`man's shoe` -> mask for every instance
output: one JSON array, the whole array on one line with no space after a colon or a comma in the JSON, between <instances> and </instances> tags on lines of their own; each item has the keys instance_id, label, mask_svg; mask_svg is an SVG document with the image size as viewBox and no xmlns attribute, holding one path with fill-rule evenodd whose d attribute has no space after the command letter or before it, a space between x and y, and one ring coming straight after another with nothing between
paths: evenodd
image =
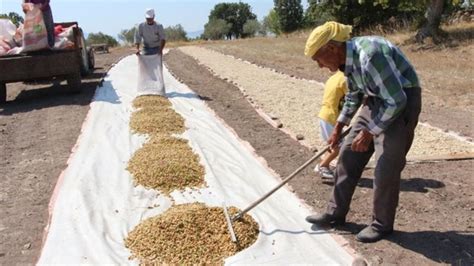
<instances>
[{"instance_id":1,"label":"man's shoe","mask_svg":"<svg viewBox=\"0 0 474 266\"><path fill-rule=\"evenodd\" d=\"M334 177L334 173L329 167L321 166L319 164L315 167L314 171L320 175L320 177L329 179L333 179Z\"/></svg>"},{"instance_id":2,"label":"man's shoe","mask_svg":"<svg viewBox=\"0 0 474 266\"><path fill-rule=\"evenodd\" d=\"M333 215L325 213L322 214L307 216L306 219L307 222L312 223L321 227L344 225L345 223L345 217L337 217Z\"/></svg>"},{"instance_id":3,"label":"man's shoe","mask_svg":"<svg viewBox=\"0 0 474 266\"><path fill-rule=\"evenodd\" d=\"M356 235L356 240L365 243L371 243L376 242L393 233L393 230L385 231L379 231L375 229L371 226L369 225L361 231Z\"/></svg>"}]
</instances>

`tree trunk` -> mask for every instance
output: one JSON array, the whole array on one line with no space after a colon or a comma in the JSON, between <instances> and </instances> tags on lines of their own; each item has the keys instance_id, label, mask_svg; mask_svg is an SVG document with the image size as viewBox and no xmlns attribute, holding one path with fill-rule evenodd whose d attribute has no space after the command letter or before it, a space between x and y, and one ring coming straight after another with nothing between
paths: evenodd
<instances>
[{"instance_id":1,"label":"tree trunk","mask_svg":"<svg viewBox=\"0 0 474 266\"><path fill-rule=\"evenodd\" d=\"M422 26L417 33L415 38L417 42L422 43L426 37L432 37L435 43L439 41L441 37L440 35L440 31L439 27L441 22L441 18L444 8L444 0L431 0L429 5L425 16L425 20Z\"/></svg>"}]
</instances>

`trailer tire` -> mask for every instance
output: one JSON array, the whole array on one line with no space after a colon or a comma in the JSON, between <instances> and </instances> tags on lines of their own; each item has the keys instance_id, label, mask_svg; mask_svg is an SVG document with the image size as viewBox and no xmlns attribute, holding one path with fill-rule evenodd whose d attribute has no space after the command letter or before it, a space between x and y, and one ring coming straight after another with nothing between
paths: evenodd
<instances>
[{"instance_id":1,"label":"trailer tire","mask_svg":"<svg viewBox=\"0 0 474 266\"><path fill-rule=\"evenodd\" d=\"M88 48L88 58L89 68L91 72L93 72L95 68L95 58L94 49L90 48Z\"/></svg>"},{"instance_id":2,"label":"trailer tire","mask_svg":"<svg viewBox=\"0 0 474 266\"><path fill-rule=\"evenodd\" d=\"M80 53L81 57L81 75L84 76L88 75L91 71L89 63L89 54L87 48L86 43L82 30L80 30L80 35L81 49Z\"/></svg>"},{"instance_id":3,"label":"trailer tire","mask_svg":"<svg viewBox=\"0 0 474 266\"><path fill-rule=\"evenodd\" d=\"M67 81L70 91L74 93L79 93L81 90L81 79L80 75L76 75L78 74L70 76L67 79Z\"/></svg>"},{"instance_id":4,"label":"trailer tire","mask_svg":"<svg viewBox=\"0 0 474 266\"><path fill-rule=\"evenodd\" d=\"M6 92L6 84L4 83L0 83L0 104L6 102L7 93Z\"/></svg>"}]
</instances>

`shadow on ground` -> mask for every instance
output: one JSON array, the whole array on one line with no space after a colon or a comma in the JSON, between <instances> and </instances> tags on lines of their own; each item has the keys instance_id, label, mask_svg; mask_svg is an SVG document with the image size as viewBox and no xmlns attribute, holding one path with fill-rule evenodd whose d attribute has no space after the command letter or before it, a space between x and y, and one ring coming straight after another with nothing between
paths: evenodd
<instances>
[{"instance_id":1,"label":"shadow on ground","mask_svg":"<svg viewBox=\"0 0 474 266\"><path fill-rule=\"evenodd\" d=\"M182 98L195 99L199 99L205 101L211 101L213 100L209 97L201 95L194 93L184 93L174 92L170 92L165 95L169 98Z\"/></svg>"},{"instance_id":2,"label":"shadow on ground","mask_svg":"<svg viewBox=\"0 0 474 266\"><path fill-rule=\"evenodd\" d=\"M8 101L0 106L0 115L11 115L17 113L24 113L36 110L58 106L69 105L89 105L94 94L96 88L101 85L101 79L104 75L104 68L96 68L94 73L91 74L82 78L81 92L72 92L69 86L63 82L62 83L51 81L37 81L33 83L27 83L30 88L24 89L12 100Z\"/></svg>"},{"instance_id":3,"label":"shadow on ground","mask_svg":"<svg viewBox=\"0 0 474 266\"><path fill-rule=\"evenodd\" d=\"M426 179L418 177L413 177L415 178L402 179L400 183L400 191L411 192L416 192L425 193L429 192L429 189L437 189L445 187L444 183L437 180L431 179ZM373 179L365 178L363 177L359 180L358 185L359 187L368 188L373 188Z\"/></svg>"},{"instance_id":4,"label":"shadow on ground","mask_svg":"<svg viewBox=\"0 0 474 266\"><path fill-rule=\"evenodd\" d=\"M451 40L455 40L461 42L468 41L472 41L474 38L474 26L471 25L471 26L465 28L453 29L449 31L448 38Z\"/></svg>"},{"instance_id":5,"label":"shadow on ground","mask_svg":"<svg viewBox=\"0 0 474 266\"><path fill-rule=\"evenodd\" d=\"M454 265L474 265L474 241L474 234L471 232L447 231L443 232L437 231L417 231L413 232L395 231L383 241L389 241L403 248L417 253L425 257L435 263L442 263ZM367 225L348 222L343 226L336 226L337 234L345 236L350 236L354 238L356 234L362 230ZM311 229L316 231L320 229L314 225ZM360 245L377 245L375 244L364 244L360 243Z\"/></svg>"}]
</instances>

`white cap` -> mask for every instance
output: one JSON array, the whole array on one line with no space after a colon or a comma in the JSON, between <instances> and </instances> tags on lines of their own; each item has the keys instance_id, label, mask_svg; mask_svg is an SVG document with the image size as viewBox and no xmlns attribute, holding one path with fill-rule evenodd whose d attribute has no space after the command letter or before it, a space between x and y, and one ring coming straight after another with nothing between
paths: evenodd
<instances>
[{"instance_id":1,"label":"white cap","mask_svg":"<svg viewBox=\"0 0 474 266\"><path fill-rule=\"evenodd\" d=\"M145 16L145 18L153 18L155 17L155 13L154 9L148 8L150 9L146 9Z\"/></svg>"}]
</instances>

